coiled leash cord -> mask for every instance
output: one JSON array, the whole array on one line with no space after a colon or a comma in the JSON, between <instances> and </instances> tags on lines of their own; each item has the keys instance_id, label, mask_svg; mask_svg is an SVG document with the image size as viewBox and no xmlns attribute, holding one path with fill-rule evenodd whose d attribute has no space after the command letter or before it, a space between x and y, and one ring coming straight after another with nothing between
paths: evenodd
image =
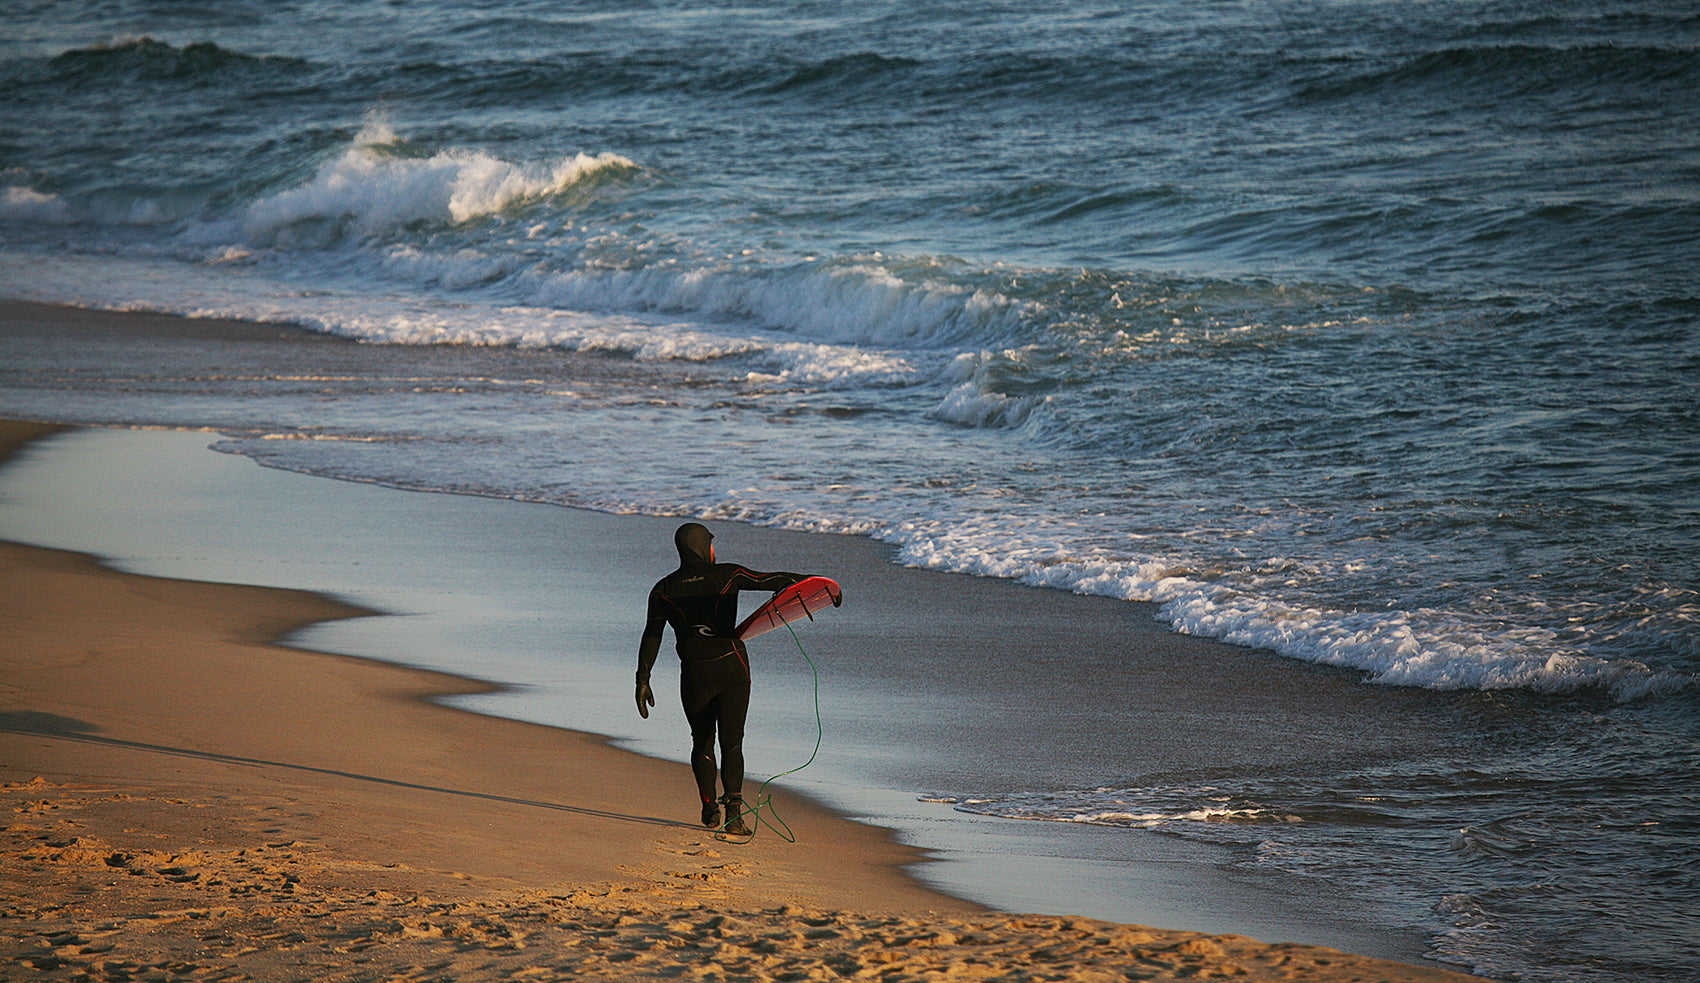
<instances>
[{"instance_id":1,"label":"coiled leash cord","mask_svg":"<svg viewBox=\"0 0 1700 983\"><path fill-rule=\"evenodd\" d=\"M779 779L799 772L813 762L821 746L824 730L820 708L818 668L806 651L790 623L786 621L785 626L803 657L810 667L813 677L814 709L817 727L817 735L813 751L805 762L789 770L773 776L762 783L756 794L754 804L746 807L740 815L751 818L749 837L739 842L744 843L752 842L763 823L788 843L796 843L796 837L790 828L778 814L766 790L768 786ZM725 838L729 834L721 834L718 838L731 842Z\"/></svg>"}]
</instances>

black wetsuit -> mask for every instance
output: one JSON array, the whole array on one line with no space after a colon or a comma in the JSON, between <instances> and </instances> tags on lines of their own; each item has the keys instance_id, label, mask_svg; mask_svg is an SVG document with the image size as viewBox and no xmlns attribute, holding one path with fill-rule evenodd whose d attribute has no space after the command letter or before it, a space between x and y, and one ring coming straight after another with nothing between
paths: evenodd
<instances>
[{"instance_id":1,"label":"black wetsuit","mask_svg":"<svg viewBox=\"0 0 1700 983\"><path fill-rule=\"evenodd\" d=\"M743 773L742 738L750 694L751 679L746 648L733 634L737 619L737 596L740 589L778 591L805 578L786 572L760 573L735 564L712 562L711 533L698 523L681 525L675 536L681 567L658 582L649 594L646 624L640 645L637 676L639 684L647 684L667 624L672 625L681 662L681 699L692 733L691 767L704 803L714 799L716 768L714 749L717 732L720 748L720 779L727 796L740 796Z\"/></svg>"}]
</instances>

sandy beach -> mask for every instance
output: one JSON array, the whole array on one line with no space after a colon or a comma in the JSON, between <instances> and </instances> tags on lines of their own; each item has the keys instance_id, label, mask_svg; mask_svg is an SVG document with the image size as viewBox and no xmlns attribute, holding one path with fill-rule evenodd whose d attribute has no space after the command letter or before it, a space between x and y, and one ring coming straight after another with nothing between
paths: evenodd
<instances>
[{"instance_id":1,"label":"sandy beach","mask_svg":"<svg viewBox=\"0 0 1700 983\"><path fill-rule=\"evenodd\" d=\"M33 979L382 980L619 979L1045 979L1444 980L1467 976L1314 947L1060 917L999 914L927 889L903 871L924 858L878 831L789 796L781 800L806 849L773 837L732 844L680 816L678 766L611 748L596 737L445 708L429 698L491 688L473 680L271 644L306 624L368 613L311 593L119 574L82 555L4 543L4 701L0 769L6 813L1 911L8 976ZM3 429L6 451L52 428L10 422Z\"/></svg>"}]
</instances>

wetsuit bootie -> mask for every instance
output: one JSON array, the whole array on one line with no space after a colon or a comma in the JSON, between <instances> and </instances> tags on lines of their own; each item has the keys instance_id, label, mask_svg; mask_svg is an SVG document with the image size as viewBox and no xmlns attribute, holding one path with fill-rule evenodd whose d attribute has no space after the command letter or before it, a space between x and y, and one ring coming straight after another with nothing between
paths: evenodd
<instances>
[{"instance_id":1,"label":"wetsuit bootie","mask_svg":"<svg viewBox=\"0 0 1700 983\"><path fill-rule=\"evenodd\" d=\"M754 833L744 821L744 803L739 795L727 795L721 799L726 808L727 816L724 828L725 833L736 836L750 836Z\"/></svg>"},{"instance_id":2,"label":"wetsuit bootie","mask_svg":"<svg viewBox=\"0 0 1700 983\"><path fill-rule=\"evenodd\" d=\"M704 827L711 829L719 827L721 823L721 811L719 805L713 798L709 797L703 800L702 811L702 823Z\"/></svg>"}]
</instances>

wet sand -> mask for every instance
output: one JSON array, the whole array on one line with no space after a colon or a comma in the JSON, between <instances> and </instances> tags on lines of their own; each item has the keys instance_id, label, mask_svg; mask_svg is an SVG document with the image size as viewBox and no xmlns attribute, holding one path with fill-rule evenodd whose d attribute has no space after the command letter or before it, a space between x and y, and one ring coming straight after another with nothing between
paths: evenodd
<instances>
[{"instance_id":1,"label":"wet sand","mask_svg":"<svg viewBox=\"0 0 1700 983\"><path fill-rule=\"evenodd\" d=\"M924 859L880 830L840 818L798 797L782 801L806 848L771 838L743 846L725 842L679 815L679 765L615 750L591 735L453 710L428 698L491 688L460 677L270 644L306 624L366 613L313 593L123 575L81 555L6 544L0 551L5 583L0 759L6 815L0 912L7 928L2 959L42 979L634 979L1035 978L1448 979L1456 974L1301 946L1067 918L998 914L925 888L903 870ZM8 446L40 431L26 425L5 426Z\"/></svg>"}]
</instances>

